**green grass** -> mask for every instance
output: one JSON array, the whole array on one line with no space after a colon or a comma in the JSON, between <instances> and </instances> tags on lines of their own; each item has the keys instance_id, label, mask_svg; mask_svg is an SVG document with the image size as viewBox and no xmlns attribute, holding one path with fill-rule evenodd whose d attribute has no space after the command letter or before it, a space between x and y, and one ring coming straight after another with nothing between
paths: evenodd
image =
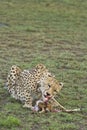
<instances>
[{"instance_id":1,"label":"green grass","mask_svg":"<svg viewBox=\"0 0 87 130\"><path fill-rule=\"evenodd\" d=\"M21 1L16 0L4 0L0 2L0 130L46 130L86 130L87 126L86 119L87 121L87 0L71 0L73 1L67 0L19 0ZM67 108L77 108L81 107L83 112L71 113L72 114L64 113L47 113L45 114L33 113L30 110L22 108L22 104L9 96L8 92L4 88L5 83L8 72L11 66L15 64L19 66L23 69L28 69L34 67L37 63L42 63L46 65L49 70L54 74L58 80L64 82L64 86L59 95L58 96L58 101Z\"/></svg>"},{"instance_id":2,"label":"green grass","mask_svg":"<svg viewBox=\"0 0 87 130\"><path fill-rule=\"evenodd\" d=\"M0 119L0 127L10 128L13 127L20 126L21 123L19 119L12 116L7 116L9 117L5 117L3 120L3 117L1 121Z\"/></svg>"}]
</instances>

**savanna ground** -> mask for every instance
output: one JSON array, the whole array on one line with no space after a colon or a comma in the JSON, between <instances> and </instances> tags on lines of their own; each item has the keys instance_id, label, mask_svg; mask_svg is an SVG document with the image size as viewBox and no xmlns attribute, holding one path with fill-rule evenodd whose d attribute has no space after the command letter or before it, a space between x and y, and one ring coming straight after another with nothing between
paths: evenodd
<instances>
[{"instance_id":1,"label":"savanna ground","mask_svg":"<svg viewBox=\"0 0 87 130\"><path fill-rule=\"evenodd\" d=\"M87 0L18 0L4 0L0 2L0 130L10 130L8 129L15 130L87 130ZM68 114L70 113L49 113L43 114L33 113L28 109L22 108L22 104L11 97L8 92L4 89L4 85L6 81L7 74L11 66L15 64L19 66L23 69L28 69L34 67L37 63L42 63L46 65L49 70L55 75L58 80L64 82L64 86L59 95L58 96L58 100L61 104L67 108L82 108L81 112L74 113Z\"/></svg>"}]
</instances>

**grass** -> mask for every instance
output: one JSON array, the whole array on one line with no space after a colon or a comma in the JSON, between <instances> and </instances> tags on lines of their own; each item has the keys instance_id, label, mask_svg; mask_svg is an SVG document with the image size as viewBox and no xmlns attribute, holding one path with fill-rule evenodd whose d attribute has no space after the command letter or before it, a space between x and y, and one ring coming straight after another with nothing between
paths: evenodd
<instances>
[{"instance_id":1,"label":"grass","mask_svg":"<svg viewBox=\"0 0 87 130\"><path fill-rule=\"evenodd\" d=\"M8 116L7 118L6 116L4 120L3 117L1 121L0 119L0 126L2 127L9 128L13 127L20 126L20 124L21 124L19 119L12 116Z\"/></svg>"},{"instance_id":2,"label":"grass","mask_svg":"<svg viewBox=\"0 0 87 130\"><path fill-rule=\"evenodd\" d=\"M86 73L87 67L87 28L86 30L87 24L87 0L80 1L82 0L77 1L75 0L72 1L68 0L25 0L18 1L16 0L6 1L8 0L4 0L0 2L0 130L46 130L86 130L87 126L86 119L87 121L87 71ZM67 114L69 113L47 113L45 114L33 113L30 110L22 108L22 104L9 96L8 92L4 88L5 83L8 72L11 66L15 64L19 66L23 69L28 69L34 66L39 63L44 63L49 69L55 75L58 80L64 82L64 87L58 96L58 101L67 108L82 108L82 112Z\"/></svg>"}]
</instances>

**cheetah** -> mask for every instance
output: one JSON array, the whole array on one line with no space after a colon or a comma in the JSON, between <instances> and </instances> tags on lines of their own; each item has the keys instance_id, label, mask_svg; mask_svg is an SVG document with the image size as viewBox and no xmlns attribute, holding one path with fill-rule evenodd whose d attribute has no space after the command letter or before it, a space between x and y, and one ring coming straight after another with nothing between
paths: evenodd
<instances>
[{"instance_id":1,"label":"cheetah","mask_svg":"<svg viewBox=\"0 0 87 130\"><path fill-rule=\"evenodd\" d=\"M32 109L33 105L32 107L33 102L35 99L37 94L42 92L42 100L44 100L44 97L47 95L51 95L53 96L55 92L59 92L63 85L64 84L57 82L54 76L54 75L51 74L46 67L42 64L39 64L37 65L33 68L30 70L21 70L18 66L14 65L11 68L7 77L7 81L6 83L7 89L13 98L20 100L24 104L23 107L31 108Z\"/></svg>"}]
</instances>

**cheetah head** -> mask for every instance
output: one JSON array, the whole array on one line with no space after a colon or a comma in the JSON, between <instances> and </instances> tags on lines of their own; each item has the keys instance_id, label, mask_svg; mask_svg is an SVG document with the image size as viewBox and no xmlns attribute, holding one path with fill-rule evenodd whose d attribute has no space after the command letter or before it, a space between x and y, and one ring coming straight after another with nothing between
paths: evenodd
<instances>
[{"instance_id":1,"label":"cheetah head","mask_svg":"<svg viewBox=\"0 0 87 130\"><path fill-rule=\"evenodd\" d=\"M43 80L40 81L40 89L42 92L43 96L49 96L53 97L54 96L58 93L59 93L63 86L63 83L62 82L58 82L54 77L50 76L48 76L48 77L43 79Z\"/></svg>"}]
</instances>

